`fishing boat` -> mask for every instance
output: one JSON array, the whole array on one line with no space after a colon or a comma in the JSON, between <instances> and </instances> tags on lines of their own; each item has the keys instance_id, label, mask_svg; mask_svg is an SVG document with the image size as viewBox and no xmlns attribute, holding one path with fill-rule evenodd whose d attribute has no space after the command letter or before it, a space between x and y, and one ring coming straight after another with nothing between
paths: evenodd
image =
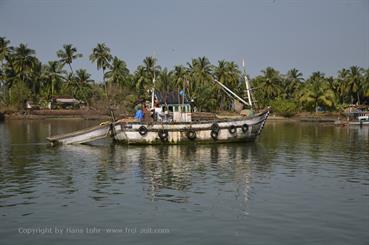
<instances>
[{"instance_id":1,"label":"fishing boat","mask_svg":"<svg viewBox=\"0 0 369 245\"><path fill-rule=\"evenodd\" d=\"M111 136L115 142L126 144L137 144L141 145L164 144L203 143L212 143L243 142L254 141L261 133L270 112L270 107L254 114L250 113L246 116L240 116L236 118L229 119L222 119L218 118L194 120L192 116L193 110L191 102L187 100L185 94L172 96L178 100L168 98L171 96L162 96L155 90L153 85L150 108L154 119L130 121L125 119L117 120L90 128L62 135L53 136L46 138L53 144L78 144L85 143ZM246 92L248 99L248 103L243 99L217 80L212 81L223 89L226 93L234 99L236 99L249 108L253 110L252 91L246 75L245 78ZM155 75L153 82L155 86Z\"/></svg>"},{"instance_id":2,"label":"fishing boat","mask_svg":"<svg viewBox=\"0 0 369 245\"><path fill-rule=\"evenodd\" d=\"M344 113L346 118L346 120L343 120L339 119L335 121L335 125L357 125L362 126L364 125L369 126L369 113L365 107L366 110L360 110L352 111Z\"/></svg>"}]
</instances>

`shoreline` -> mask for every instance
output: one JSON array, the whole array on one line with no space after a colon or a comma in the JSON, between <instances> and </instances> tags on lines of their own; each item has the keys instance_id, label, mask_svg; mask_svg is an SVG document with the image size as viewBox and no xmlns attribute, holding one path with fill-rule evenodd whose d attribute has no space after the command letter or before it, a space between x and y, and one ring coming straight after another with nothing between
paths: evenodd
<instances>
[{"instance_id":1,"label":"shoreline","mask_svg":"<svg viewBox=\"0 0 369 245\"><path fill-rule=\"evenodd\" d=\"M88 110L35 110L33 111L20 111L8 113L4 112L2 113L4 116L4 120L35 120L58 119L69 119L90 120L96 120L100 119L105 120L110 119L110 116L105 114L102 112Z\"/></svg>"},{"instance_id":2,"label":"shoreline","mask_svg":"<svg viewBox=\"0 0 369 245\"><path fill-rule=\"evenodd\" d=\"M1 112L3 120L32 120L65 119L88 120L108 120L112 117L102 112L89 110L37 110L28 112L23 111L11 112L12 113ZM314 113L310 113L302 112L304 113L299 113L291 117L285 117L280 115L272 114L269 116L268 120L273 121L306 122L327 123L334 123L337 119L342 117L341 113L335 112ZM227 117L231 118L235 116L239 116L240 115L235 113L232 115L222 115L222 113L216 114L222 117ZM119 118L124 117L122 114L116 117Z\"/></svg>"}]
</instances>

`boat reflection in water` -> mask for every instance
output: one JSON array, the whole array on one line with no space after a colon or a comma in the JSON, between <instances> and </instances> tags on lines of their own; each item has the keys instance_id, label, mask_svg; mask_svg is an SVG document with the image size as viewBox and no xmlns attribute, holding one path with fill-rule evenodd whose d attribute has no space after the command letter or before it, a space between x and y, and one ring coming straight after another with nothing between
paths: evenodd
<instances>
[{"instance_id":1,"label":"boat reflection in water","mask_svg":"<svg viewBox=\"0 0 369 245\"><path fill-rule=\"evenodd\" d=\"M253 163L256 157L263 155L255 153L261 147L254 143L246 145L240 144L201 145L143 146L125 146L113 144L109 147L83 145L65 146L60 148L66 153L73 154L72 158L80 157L85 162L96 162L96 165L89 166L90 170L96 168L96 177L92 184L93 198L98 201L111 198L110 194L125 192L125 184L131 189L136 184L138 193L142 192L145 199L152 201L158 201L163 200L172 202L183 203L191 202L191 196L205 194L209 195L209 190L213 189L210 183L215 182L214 186L223 186L231 192L236 199L243 198L246 203L250 195ZM220 192L214 189L214 193Z\"/></svg>"}]
</instances>

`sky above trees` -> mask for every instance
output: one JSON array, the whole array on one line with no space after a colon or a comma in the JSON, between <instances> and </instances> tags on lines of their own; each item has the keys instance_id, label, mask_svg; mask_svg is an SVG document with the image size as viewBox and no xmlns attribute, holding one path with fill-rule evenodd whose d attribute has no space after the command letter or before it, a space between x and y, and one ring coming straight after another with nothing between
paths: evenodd
<instances>
[{"instance_id":1,"label":"sky above trees","mask_svg":"<svg viewBox=\"0 0 369 245\"><path fill-rule=\"evenodd\" d=\"M76 1L24 0L0 0L0 36L5 36L15 45L26 43L34 49L42 62L57 59L56 52L66 43L71 43L84 55L73 64L77 68L86 68L95 80L102 80L102 75L88 59L96 43L105 42L113 54L126 61L129 68L134 71L146 56L155 55L162 67L169 67L190 62L192 58L206 56L213 64L222 59L234 61L241 65L242 57L246 59L247 70L253 76L259 75L262 69L271 66L285 73L292 67L296 67L306 76L318 70L328 75L335 75L338 69L354 65L369 67L369 0L328 0L324 1L282 0L263 0L259 1L235 0L200 0L116 1L80 0Z\"/></svg>"}]
</instances>

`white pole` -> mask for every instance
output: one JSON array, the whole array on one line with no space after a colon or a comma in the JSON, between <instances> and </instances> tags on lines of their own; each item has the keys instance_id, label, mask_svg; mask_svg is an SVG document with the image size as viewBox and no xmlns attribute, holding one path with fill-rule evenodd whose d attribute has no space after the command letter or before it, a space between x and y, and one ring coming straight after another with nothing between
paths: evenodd
<instances>
[{"instance_id":1,"label":"white pole","mask_svg":"<svg viewBox=\"0 0 369 245\"><path fill-rule=\"evenodd\" d=\"M245 76L244 74L244 76L246 87L248 99L249 104L252 110L252 102L251 98L250 89L249 83L246 73L245 66L245 62L243 58L242 63L242 64L244 71Z\"/></svg>"},{"instance_id":2,"label":"white pole","mask_svg":"<svg viewBox=\"0 0 369 245\"><path fill-rule=\"evenodd\" d=\"M249 105L245 100L244 100L236 94L223 84L217 80L214 79L213 81L214 81L220 85L222 87L228 92L238 99L239 100L246 105L250 106Z\"/></svg>"},{"instance_id":3,"label":"white pole","mask_svg":"<svg viewBox=\"0 0 369 245\"><path fill-rule=\"evenodd\" d=\"M153 84L152 93L152 97L151 108L154 108L154 104L155 94L154 95L155 91L155 77L156 79L155 72L155 53L154 51L153 60L154 62L153 67L154 65L153 70Z\"/></svg>"}]
</instances>

